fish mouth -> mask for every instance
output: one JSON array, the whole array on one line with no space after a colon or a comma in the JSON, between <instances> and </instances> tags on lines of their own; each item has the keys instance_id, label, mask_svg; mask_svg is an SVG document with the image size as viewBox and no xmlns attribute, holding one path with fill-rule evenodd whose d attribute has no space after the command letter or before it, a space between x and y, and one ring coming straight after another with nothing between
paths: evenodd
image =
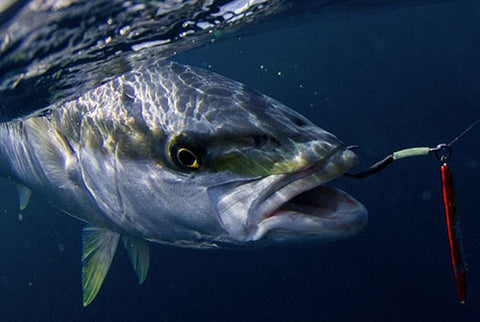
<instances>
[{"instance_id":1,"label":"fish mouth","mask_svg":"<svg viewBox=\"0 0 480 322\"><path fill-rule=\"evenodd\" d=\"M314 239L325 241L349 237L361 231L367 225L368 217L366 208L359 202L345 192L325 185L318 174L315 173L293 181L278 190L261 203L257 208L250 211L257 213L251 218L258 218L254 232L250 235L251 240L259 240L267 236L276 241L307 237Z\"/></svg>"},{"instance_id":2,"label":"fish mouth","mask_svg":"<svg viewBox=\"0 0 480 322\"><path fill-rule=\"evenodd\" d=\"M347 237L359 232L366 226L368 219L367 210L362 204L343 191L326 186L325 183L344 173L356 163L356 156L352 157L351 151L343 150L327 160L323 160L306 169L290 174L275 174L246 182L232 183L210 190L210 198L214 204L222 225L228 233L228 238L237 241L255 241L266 240L283 241L298 240L307 238L323 241Z\"/></svg>"}]
</instances>

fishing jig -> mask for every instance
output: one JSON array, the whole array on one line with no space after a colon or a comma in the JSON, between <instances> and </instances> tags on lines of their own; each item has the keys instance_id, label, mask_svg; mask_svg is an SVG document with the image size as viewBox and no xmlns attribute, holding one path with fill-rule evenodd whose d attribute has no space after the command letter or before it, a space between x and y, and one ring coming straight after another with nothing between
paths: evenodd
<instances>
[{"instance_id":1,"label":"fishing jig","mask_svg":"<svg viewBox=\"0 0 480 322\"><path fill-rule=\"evenodd\" d=\"M346 173L345 176L358 179L362 179L374 174L384 169L394 161L400 159L410 157L427 155L433 152L441 164L442 188L450 250L453 269L460 303L464 303L466 299L466 266L463 257L463 249L459 217L456 212L456 204L454 186L451 169L447 162L452 153L451 146L480 122L479 118L448 144L439 144L436 148L424 147L418 147L405 149L394 152L364 171L354 174ZM351 149L358 147L352 146Z\"/></svg>"}]
</instances>

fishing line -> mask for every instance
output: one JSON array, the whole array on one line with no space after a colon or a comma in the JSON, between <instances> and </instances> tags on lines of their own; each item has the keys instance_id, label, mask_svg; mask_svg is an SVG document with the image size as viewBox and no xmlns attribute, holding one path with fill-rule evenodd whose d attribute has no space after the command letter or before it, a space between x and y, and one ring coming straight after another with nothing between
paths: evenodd
<instances>
[{"instance_id":1,"label":"fishing line","mask_svg":"<svg viewBox=\"0 0 480 322\"><path fill-rule=\"evenodd\" d=\"M460 134L447 145L451 146L462 137L467 133L480 122L480 118L479 118L467 128Z\"/></svg>"},{"instance_id":2,"label":"fishing line","mask_svg":"<svg viewBox=\"0 0 480 322\"><path fill-rule=\"evenodd\" d=\"M347 177L358 179L362 179L372 175L384 169L394 161L405 158L426 155L430 153L435 153L435 155L439 160L444 162L451 156L452 152L451 146L469 132L477 125L480 123L480 118L479 118L456 137L447 144L446 143L438 144L435 148L427 147L418 147L403 149L392 153L365 170L355 174L349 173L343 174ZM349 149L353 149L358 148L358 146L350 146Z\"/></svg>"},{"instance_id":3,"label":"fishing line","mask_svg":"<svg viewBox=\"0 0 480 322\"><path fill-rule=\"evenodd\" d=\"M426 155L434 153L437 159L441 160L442 191L445 210L447 230L452 264L459 299L462 304L465 302L467 293L466 278L466 265L464 261L462 240L459 217L456 212L456 207L455 192L452 173L451 169L446 162L452 154L452 150L451 146L480 123L480 117L469 126L449 143L438 144L435 148L425 147L417 147L404 149L394 152L365 170L355 174L345 173L345 176L358 179L362 179L378 172L384 169L396 160L410 157ZM353 146L348 149L358 148Z\"/></svg>"}]
</instances>

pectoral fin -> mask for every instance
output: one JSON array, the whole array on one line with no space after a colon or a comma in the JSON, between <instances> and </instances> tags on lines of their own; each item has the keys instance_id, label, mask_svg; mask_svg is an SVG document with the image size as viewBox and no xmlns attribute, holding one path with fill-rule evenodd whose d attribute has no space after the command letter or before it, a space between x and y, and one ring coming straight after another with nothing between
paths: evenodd
<instances>
[{"instance_id":1,"label":"pectoral fin","mask_svg":"<svg viewBox=\"0 0 480 322\"><path fill-rule=\"evenodd\" d=\"M122 240L125 248L129 256L133 266L138 278L139 284L143 283L147 275L149 266L150 257L150 253L149 246L148 242L138 239L125 236L122 236Z\"/></svg>"},{"instance_id":2,"label":"pectoral fin","mask_svg":"<svg viewBox=\"0 0 480 322\"><path fill-rule=\"evenodd\" d=\"M19 207L21 211L25 209L29 203L32 192L29 188L25 186L18 183L16 183L17 189L18 191Z\"/></svg>"},{"instance_id":3,"label":"pectoral fin","mask_svg":"<svg viewBox=\"0 0 480 322\"><path fill-rule=\"evenodd\" d=\"M119 234L105 229L87 226L83 230L83 252L82 261L83 265L82 270L83 301L83 305L86 306L92 302L96 296L108 271L117 247L120 235Z\"/></svg>"}]
</instances>

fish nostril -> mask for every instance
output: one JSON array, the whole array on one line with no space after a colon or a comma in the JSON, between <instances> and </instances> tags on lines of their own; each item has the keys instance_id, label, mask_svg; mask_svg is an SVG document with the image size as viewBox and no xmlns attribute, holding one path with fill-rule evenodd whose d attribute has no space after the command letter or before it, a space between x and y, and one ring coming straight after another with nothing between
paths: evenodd
<instances>
[{"instance_id":1,"label":"fish nostril","mask_svg":"<svg viewBox=\"0 0 480 322\"><path fill-rule=\"evenodd\" d=\"M264 134L260 134L262 135L252 135L251 138L253 142L253 145L257 148L261 147L267 144L270 144L277 147L281 145L281 142L275 137L270 135Z\"/></svg>"},{"instance_id":2,"label":"fish nostril","mask_svg":"<svg viewBox=\"0 0 480 322\"><path fill-rule=\"evenodd\" d=\"M255 147L260 147L264 145L268 140L268 136L265 134L261 135L252 135L252 137L253 143Z\"/></svg>"}]
</instances>

